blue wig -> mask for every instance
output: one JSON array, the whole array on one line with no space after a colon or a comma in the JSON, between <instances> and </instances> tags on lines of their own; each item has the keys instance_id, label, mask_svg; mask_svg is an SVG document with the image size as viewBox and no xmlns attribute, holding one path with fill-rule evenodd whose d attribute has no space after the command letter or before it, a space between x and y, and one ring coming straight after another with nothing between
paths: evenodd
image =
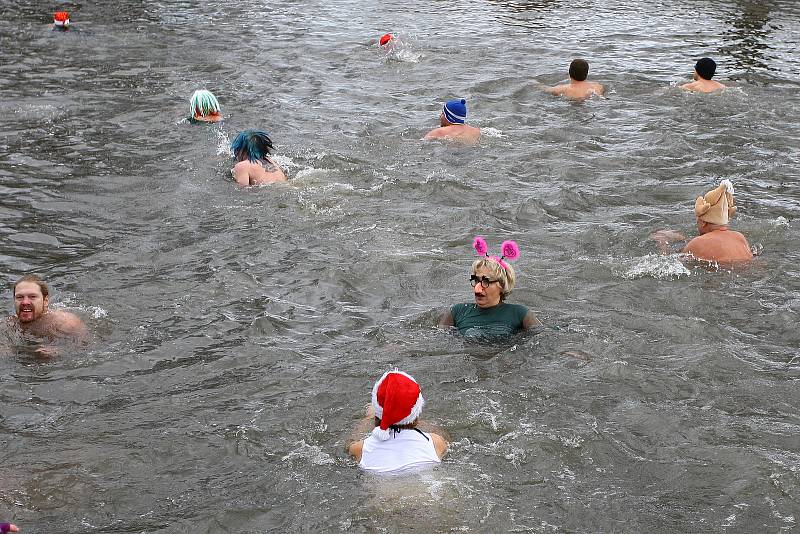
<instances>
[{"instance_id":1,"label":"blue wig","mask_svg":"<svg viewBox=\"0 0 800 534\"><path fill-rule=\"evenodd\" d=\"M232 143L231 148L237 160L240 161L247 159L252 162L266 159L273 149L273 145L271 140L265 132L256 130L246 130L238 134Z\"/></svg>"}]
</instances>

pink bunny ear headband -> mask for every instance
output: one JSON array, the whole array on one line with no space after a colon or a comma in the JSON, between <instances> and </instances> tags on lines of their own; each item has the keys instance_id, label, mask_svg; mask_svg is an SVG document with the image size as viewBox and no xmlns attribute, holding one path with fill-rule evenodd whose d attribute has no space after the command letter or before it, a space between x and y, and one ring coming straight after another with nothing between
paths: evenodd
<instances>
[{"instance_id":1,"label":"pink bunny ear headband","mask_svg":"<svg viewBox=\"0 0 800 534\"><path fill-rule=\"evenodd\" d=\"M479 256L485 256L496 262L502 267L507 270L509 266L502 260L514 260L518 258L520 254L519 248L516 242L512 240L506 240L501 245L501 257L493 256L488 255L488 247L486 242L481 236L475 236L473 243L473 247Z\"/></svg>"}]
</instances>

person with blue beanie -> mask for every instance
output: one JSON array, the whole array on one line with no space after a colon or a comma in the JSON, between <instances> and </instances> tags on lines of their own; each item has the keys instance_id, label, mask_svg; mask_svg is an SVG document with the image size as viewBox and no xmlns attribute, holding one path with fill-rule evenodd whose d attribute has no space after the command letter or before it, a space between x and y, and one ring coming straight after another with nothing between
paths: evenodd
<instances>
[{"instance_id":1,"label":"person with blue beanie","mask_svg":"<svg viewBox=\"0 0 800 534\"><path fill-rule=\"evenodd\" d=\"M465 124L467 117L467 108L465 99L453 99L445 103L440 114L440 126L426 134L424 140L447 139L452 140L464 144L473 145L477 143L480 137L480 129Z\"/></svg>"},{"instance_id":2,"label":"person with blue beanie","mask_svg":"<svg viewBox=\"0 0 800 534\"><path fill-rule=\"evenodd\" d=\"M716 70L716 64L713 59L707 57L697 60L693 74L694 81L681 85L680 88L688 91L704 93L710 93L725 89L725 85L711 79L714 75Z\"/></svg>"}]
</instances>

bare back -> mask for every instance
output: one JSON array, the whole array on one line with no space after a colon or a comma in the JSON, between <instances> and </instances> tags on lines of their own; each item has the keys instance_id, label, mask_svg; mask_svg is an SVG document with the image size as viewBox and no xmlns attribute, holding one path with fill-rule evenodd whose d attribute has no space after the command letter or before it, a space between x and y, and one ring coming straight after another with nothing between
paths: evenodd
<instances>
[{"instance_id":1,"label":"bare back","mask_svg":"<svg viewBox=\"0 0 800 534\"><path fill-rule=\"evenodd\" d=\"M605 90L603 85L598 83L582 81L580 82L572 80L569 84L561 85L544 89L546 92L558 96L562 96L574 100L584 100L589 98L594 95L603 96Z\"/></svg>"},{"instance_id":2,"label":"bare back","mask_svg":"<svg viewBox=\"0 0 800 534\"><path fill-rule=\"evenodd\" d=\"M691 92L710 93L722 90L726 88L725 84L712 80L700 79L680 86L680 88Z\"/></svg>"},{"instance_id":3,"label":"bare back","mask_svg":"<svg viewBox=\"0 0 800 534\"><path fill-rule=\"evenodd\" d=\"M243 186L260 185L281 182L286 182L287 178L282 169L269 159L253 162L246 160L236 163L233 170L234 179L238 184Z\"/></svg>"},{"instance_id":4,"label":"bare back","mask_svg":"<svg viewBox=\"0 0 800 534\"><path fill-rule=\"evenodd\" d=\"M479 141L481 133L479 128L474 127L463 124L452 124L454 125L443 126L430 131L424 138L425 140L446 139L469 145L474 145Z\"/></svg>"},{"instance_id":5,"label":"bare back","mask_svg":"<svg viewBox=\"0 0 800 534\"><path fill-rule=\"evenodd\" d=\"M726 263L748 261L754 257L745 236L738 232L727 230L716 230L699 236L691 240L681 252L692 254L696 259Z\"/></svg>"}]
</instances>

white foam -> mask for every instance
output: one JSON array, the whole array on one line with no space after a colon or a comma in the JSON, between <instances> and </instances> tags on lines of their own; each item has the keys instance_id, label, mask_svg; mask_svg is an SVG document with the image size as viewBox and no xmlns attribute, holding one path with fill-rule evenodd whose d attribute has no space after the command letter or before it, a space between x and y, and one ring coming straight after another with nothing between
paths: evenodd
<instances>
[{"instance_id":1,"label":"white foam","mask_svg":"<svg viewBox=\"0 0 800 534\"><path fill-rule=\"evenodd\" d=\"M495 128L489 127L481 127L481 135L487 137L498 138L502 138L506 137L501 130Z\"/></svg>"},{"instance_id":2,"label":"white foam","mask_svg":"<svg viewBox=\"0 0 800 534\"><path fill-rule=\"evenodd\" d=\"M646 277L651 277L659 279L672 279L690 275L691 271L681 262L678 255L669 255L649 254L639 259L637 263L626 271L623 276L628 279L634 279Z\"/></svg>"}]
</instances>

